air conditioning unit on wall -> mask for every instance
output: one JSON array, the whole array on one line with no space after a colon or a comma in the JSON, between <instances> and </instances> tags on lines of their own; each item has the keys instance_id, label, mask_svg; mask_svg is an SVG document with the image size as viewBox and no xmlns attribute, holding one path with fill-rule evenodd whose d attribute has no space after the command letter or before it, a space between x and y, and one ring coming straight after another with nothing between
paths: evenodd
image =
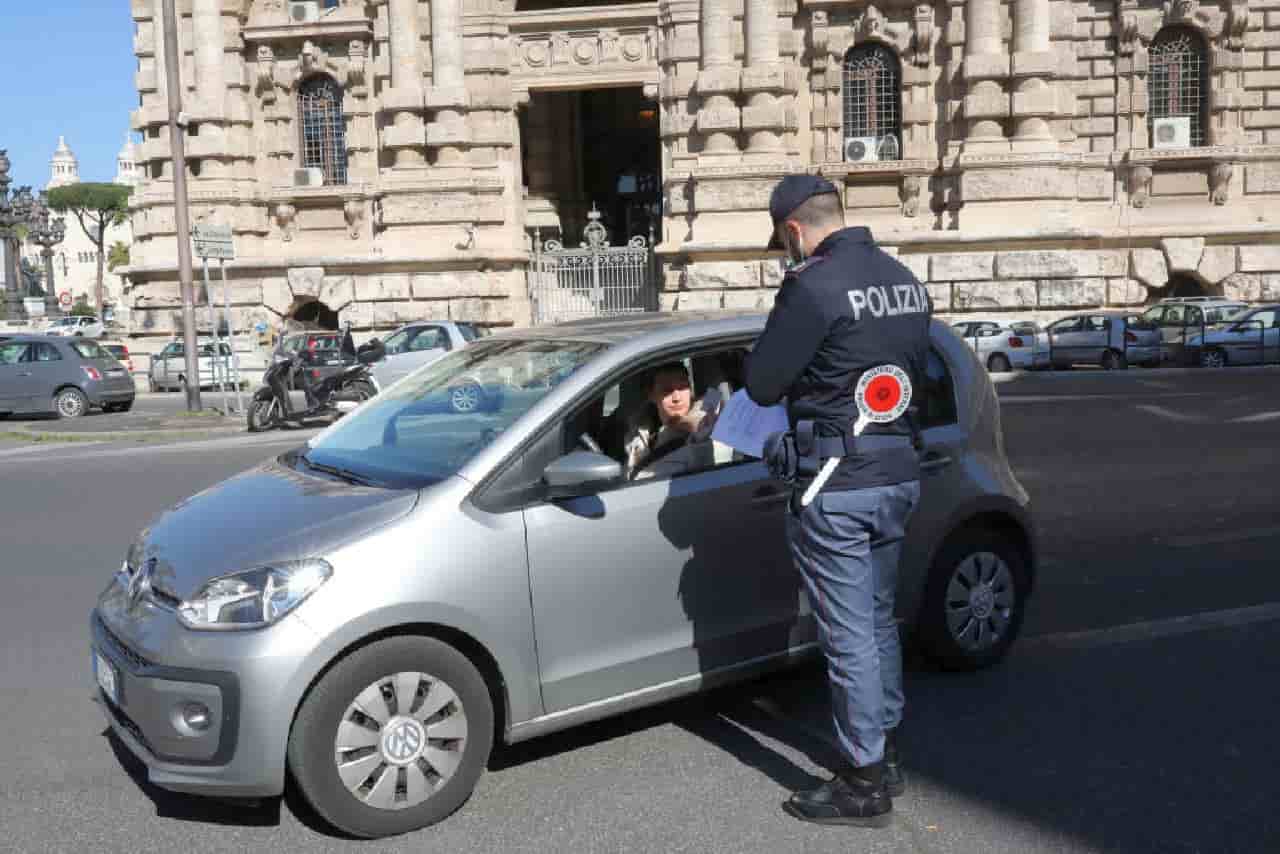
<instances>
[{"instance_id":1,"label":"air conditioning unit on wall","mask_svg":"<svg viewBox=\"0 0 1280 854\"><path fill-rule=\"evenodd\" d=\"M1153 131L1152 148L1158 149L1187 148L1191 146L1191 118L1188 116L1156 118L1153 122Z\"/></svg>"},{"instance_id":2,"label":"air conditioning unit on wall","mask_svg":"<svg viewBox=\"0 0 1280 854\"><path fill-rule=\"evenodd\" d=\"M288 4L289 18L292 23L308 23L320 20L321 6L319 0L294 0Z\"/></svg>"},{"instance_id":3,"label":"air conditioning unit on wall","mask_svg":"<svg viewBox=\"0 0 1280 854\"><path fill-rule=\"evenodd\" d=\"M875 162L879 160L878 154L880 137L860 137L846 138L844 146L844 157L847 162Z\"/></svg>"},{"instance_id":4,"label":"air conditioning unit on wall","mask_svg":"<svg viewBox=\"0 0 1280 854\"><path fill-rule=\"evenodd\" d=\"M324 174L322 169L313 167L311 168L294 169L294 185L298 187L318 187L324 185Z\"/></svg>"}]
</instances>

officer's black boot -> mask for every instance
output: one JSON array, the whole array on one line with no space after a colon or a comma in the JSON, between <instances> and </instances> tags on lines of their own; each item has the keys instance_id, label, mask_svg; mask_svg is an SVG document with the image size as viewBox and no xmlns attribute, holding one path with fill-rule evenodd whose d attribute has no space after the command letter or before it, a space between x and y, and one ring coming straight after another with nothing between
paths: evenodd
<instances>
[{"instance_id":1,"label":"officer's black boot","mask_svg":"<svg viewBox=\"0 0 1280 854\"><path fill-rule=\"evenodd\" d=\"M903 796L906 790L906 781L900 766L897 739L897 728L885 730L884 765L884 778L885 788L890 797L895 798Z\"/></svg>"},{"instance_id":2,"label":"officer's black boot","mask_svg":"<svg viewBox=\"0 0 1280 854\"><path fill-rule=\"evenodd\" d=\"M859 768L851 767L814 789L795 793L784 806L787 812L800 819L821 824L885 827L891 822L892 803L884 785L884 762Z\"/></svg>"}]
</instances>

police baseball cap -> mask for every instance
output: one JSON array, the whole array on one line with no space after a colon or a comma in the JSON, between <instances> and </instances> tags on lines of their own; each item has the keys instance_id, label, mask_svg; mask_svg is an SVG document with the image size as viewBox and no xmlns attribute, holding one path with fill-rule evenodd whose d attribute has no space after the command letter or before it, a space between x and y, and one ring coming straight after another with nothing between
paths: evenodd
<instances>
[{"instance_id":1,"label":"police baseball cap","mask_svg":"<svg viewBox=\"0 0 1280 854\"><path fill-rule=\"evenodd\" d=\"M769 211L774 226L767 246L768 250L780 250L784 248L777 235L777 226L801 205L810 198L817 195L838 194L838 190L832 182L822 176L802 174L785 176L775 187L771 195Z\"/></svg>"}]
</instances>

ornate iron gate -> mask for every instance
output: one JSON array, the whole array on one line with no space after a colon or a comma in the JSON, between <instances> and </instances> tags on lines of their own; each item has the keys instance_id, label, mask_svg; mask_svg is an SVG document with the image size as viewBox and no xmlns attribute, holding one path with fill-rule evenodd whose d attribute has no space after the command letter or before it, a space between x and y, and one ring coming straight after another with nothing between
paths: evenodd
<instances>
[{"instance_id":1,"label":"ornate iron gate","mask_svg":"<svg viewBox=\"0 0 1280 854\"><path fill-rule=\"evenodd\" d=\"M583 318L630 314L657 311L656 262L652 247L652 231L648 241L642 236L632 237L625 246L609 246L607 231L600 221L601 215L594 207L589 213L580 248L567 250L558 240L541 241L539 233L534 234L534 257L529 273L529 287L534 324L545 324Z\"/></svg>"}]
</instances>

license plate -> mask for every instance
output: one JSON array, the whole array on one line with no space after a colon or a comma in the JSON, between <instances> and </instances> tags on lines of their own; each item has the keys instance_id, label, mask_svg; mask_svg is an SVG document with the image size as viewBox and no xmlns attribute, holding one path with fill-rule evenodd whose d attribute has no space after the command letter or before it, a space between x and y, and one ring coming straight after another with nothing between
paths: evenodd
<instances>
[{"instance_id":1,"label":"license plate","mask_svg":"<svg viewBox=\"0 0 1280 854\"><path fill-rule=\"evenodd\" d=\"M118 684L117 675L114 666L104 657L95 651L94 656L94 672L98 685L108 699L114 704L119 705Z\"/></svg>"},{"instance_id":2,"label":"license plate","mask_svg":"<svg viewBox=\"0 0 1280 854\"><path fill-rule=\"evenodd\" d=\"M107 371L107 376L118 377L123 377L127 373L123 370L111 370Z\"/></svg>"}]
</instances>

